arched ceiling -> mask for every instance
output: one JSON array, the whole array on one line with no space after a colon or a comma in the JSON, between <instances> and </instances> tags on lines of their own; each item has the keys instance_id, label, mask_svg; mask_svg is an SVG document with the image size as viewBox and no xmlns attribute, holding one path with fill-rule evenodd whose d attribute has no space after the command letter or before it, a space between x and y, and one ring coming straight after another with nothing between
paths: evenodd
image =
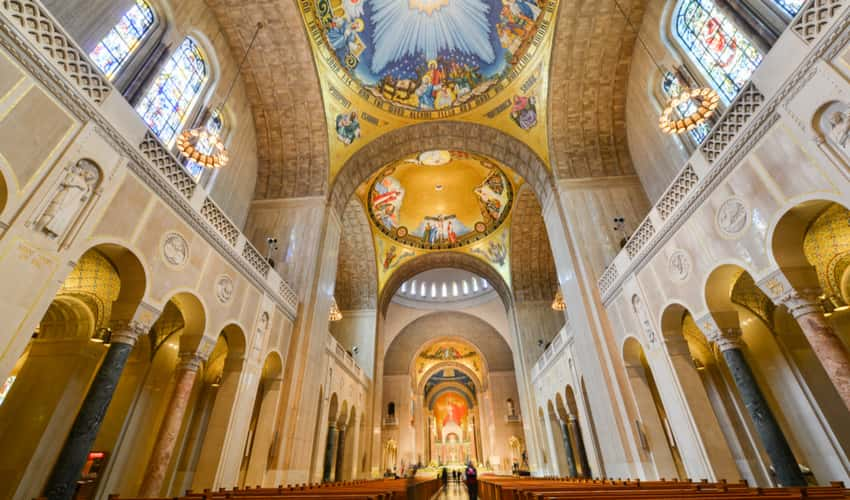
<instances>
[{"instance_id":1,"label":"arched ceiling","mask_svg":"<svg viewBox=\"0 0 850 500\"><path fill-rule=\"evenodd\" d=\"M351 310L374 309L377 301L377 278L374 260L370 257L375 254L369 223L363 207L357 199L353 198L346 207L342 219L344 234L340 241L338 268L334 295L341 310Z\"/></svg>"},{"instance_id":2,"label":"arched ceiling","mask_svg":"<svg viewBox=\"0 0 850 500\"><path fill-rule=\"evenodd\" d=\"M488 323L474 316L459 312L439 312L420 317L407 325L393 340L388 347L385 355L384 375L408 374L414 355L419 352L421 347L440 338L450 336L455 337L459 340L468 342L475 346L484 358L490 371L507 371L513 369L513 359L510 347L500 334Z\"/></svg>"},{"instance_id":3,"label":"arched ceiling","mask_svg":"<svg viewBox=\"0 0 850 500\"><path fill-rule=\"evenodd\" d=\"M258 142L259 168L255 190L255 198L259 199L319 196L326 193L328 174L328 150L327 131L319 82L307 34L296 2L291 0L205 0L219 22L234 54L243 55L259 21L266 25L259 35L241 72L252 108Z\"/></svg>"},{"instance_id":4,"label":"arched ceiling","mask_svg":"<svg viewBox=\"0 0 850 500\"><path fill-rule=\"evenodd\" d=\"M556 269L540 205L531 189L525 188L520 190L515 203L511 228L511 259L512 285L516 302L535 300L552 300L558 287Z\"/></svg>"},{"instance_id":5,"label":"arched ceiling","mask_svg":"<svg viewBox=\"0 0 850 500\"><path fill-rule=\"evenodd\" d=\"M634 26L640 27L646 0L561 0L555 32L550 71L550 148L559 178L580 178L632 174L634 171L627 143L625 114L626 88L636 37L623 15L616 6L615 1L619 3Z\"/></svg>"}]
</instances>

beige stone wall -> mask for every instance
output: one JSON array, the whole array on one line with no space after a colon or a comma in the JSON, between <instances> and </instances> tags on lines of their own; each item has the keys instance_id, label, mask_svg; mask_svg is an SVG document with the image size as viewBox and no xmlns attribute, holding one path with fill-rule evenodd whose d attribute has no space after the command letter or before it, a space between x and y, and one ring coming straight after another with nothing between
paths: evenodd
<instances>
[{"instance_id":1,"label":"beige stone wall","mask_svg":"<svg viewBox=\"0 0 850 500\"><path fill-rule=\"evenodd\" d=\"M203 110L211 109L221 104L236 72L243 53L232 53L216 18L203 0L150 0L156 13L158 24L136 53L143 59L158 39L175 50L186 36L192 36L206 53L210 76L199 101L189 112L189 125L195 123ZM231 160L226 169L205 174L201 180L214 199L240 228L244 227L253 194L257 171L257 140L253 118L244 83L239 79L228 101L224 112L226 141ZM90 52L133 3L129 1L49 0L43 4L86 52ZM127 66L137 70L138 63L132 58ZM145 82L144 89L151 82ZM122 79L120 73L115 78Z\"/></svg>"},{"instance_id":2,"label":"beige stone wall","mask_svg":"<svg viewBox=\"0 0 850 500\"><path fill-rule=\"evenodd\" d=\"M0 372L4 376L14 369L61 284L85 252L96 247L112 257L121 274L122 297L138 297L115 304L110 320L136 320L150 328L170 299L180 298L185 324L179 345L160 347L172 355L155 357L151 366L148 342L140 341L117 390L116 397L95 446L111 453L109 490L131 496L136 493L167 401L177 349L198 349L205 357L225 327L239 334L244 358L232 385L233 403L213 423L222 442L222 452L203 459L198 468L211 474L200 479L208 484L236 485L250 417L234 407L252 409L264 360L273 351L286 360L295 316L295 304L282 297L278 274L264 269L235 227L228 227L203 188L181 183L180 170L166 153L154 150L155 164L139 148L145 132L142 122L116 91L106 86L77 87L73 75L45 57L39 72L30 71L41 51L19 52L14 46L0 50L0 174L4 190L0 212L0 263L2 311L7 327L0 334ZM2 481L4 498L30 498L39 494L71 423L105 347L83 340L83 348L72 353L68 376L55 387L62 392L53 409L42 414L50 430L25 432L5 420L0 427L10 433L4 441L25 455L6 454ZM94 174L84 197L77 198L67 184L83 159ZM18 29L2 10L0 20L8 29ZM42 350L38 342L29 355L34 362ZM197 392L189 403L194 407L200 398ZM45 223L45 214L52 214L52 223ZM25 404L22 411L36 408ZM62 33L54 26L54 37ZM268 426L278 418L272 414ZM24 34L21 43L30 43Z\"/></svg>"},{"instance_id":3,"label":"beige stone wall","mask_svg":"<svg viewBox=\"0 0 850 500\"><path fill-rule=\"evenodd\" d=\"M609 270L600 284L612 331L611 356L617 372L630 370L624 361L624 345L634 339L640 342L655 380L667 381L659 386L660 397L681 450L688 475L704 469L709 474L737 474L768 485L766 460L721 358L702 333L687 338L687 349L676 343L682 334L681 325L672 328L670 319L687 310L703 329L702 320L731 310L737 313L745 345L745 356L798 461L810 468L819 484L848 477L848 437L842 423L849 417L797 324L779 305L769 327L752 309L730 301L731 287L740 272L746 271L756 283L764 284L772 276L791 275L798 266L809 265L800 256L802 233L811 220L804 207L814 211L833 201L847 206L850 199L849 157L829 135L823 110L837 101L845 102L850 89L846 11L835 14L833 27L844 35L828 38L825 29L806 42L792 31L785 32L752 79L764 99L759 114L733 109L727 120L736 120L737 137L712 140L688 160L699 179L692 198L674 197L680 217L671 217L671 208L658 204L647 218L655 234L643 233L630 252L620 252L615 261L616 278ZM632 380L620 376L618 385L631 403L623 409L629 421L644 418L638 389ZM847 342L846 320L839 311L829 320L841 339ZM723 212L740 202L740 224L731 224ZM695 378L692 357L704 360L705 375ZM724 439L716 440L717 433L700 434L720 422ZM645 305L647 320L639 319L634 297ZM653 465L650 459L641 468L651 474ZM792 75L798 63L803 69ZM761 295L770 304L770 296Z\"/></svg>"}]
</instances>

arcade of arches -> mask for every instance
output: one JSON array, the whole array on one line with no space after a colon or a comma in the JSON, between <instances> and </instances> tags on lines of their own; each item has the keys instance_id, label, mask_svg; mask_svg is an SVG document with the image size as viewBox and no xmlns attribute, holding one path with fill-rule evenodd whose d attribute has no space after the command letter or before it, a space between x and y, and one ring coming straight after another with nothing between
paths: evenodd
<instances>
[{"instance_id":1,"label":"arcade of arches","mask_svg":"<svg viewBox=\"0 0 850 500\"><path fill-rule=\"evenodd\" d=\"M434 472L473 463L482 474L589 477L744 479L762 487L850 482L850 37L850 2L843 0L181 0L11 0L0 2L0 317L0 498L105 499L114 492L125 497L170 497L192 489L326 482ZM680 121L682 134L663 132L660 116Z\"/></svg>"}]
</instances>

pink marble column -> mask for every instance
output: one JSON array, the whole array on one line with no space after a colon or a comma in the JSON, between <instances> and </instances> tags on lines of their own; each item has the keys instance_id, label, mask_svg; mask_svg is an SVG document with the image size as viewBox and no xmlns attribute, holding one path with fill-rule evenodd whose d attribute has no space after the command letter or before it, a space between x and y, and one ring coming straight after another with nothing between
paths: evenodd
<instances>
[{"instance_id":1,"label":"pink marble column","mask_svg":"<svg viewBox=\"0 0 850 500\"><path fill-rule=\"evenodd\" d=\"M196 353L181 353L179 362L176 368L175 376L176 382L150 458L139 494L140 497L150 497L159 496L173 453L186 409L198 371L203 361L202 357Z\"/></svg>"},{"instance_id":2,"label":"pink marble column","mask_svg":"<svg viewBox=\"0 0 850 500\"><path fill-rule=\"evenodd\" d=\"M850 355L824 315L824 311L818 299L819 293L815 291L807 292L800 292L795 290L782 297L781 303L786 306L799 325L810 345L836 389L846 407L850 410Z\"/></svg>"}]
</instances>

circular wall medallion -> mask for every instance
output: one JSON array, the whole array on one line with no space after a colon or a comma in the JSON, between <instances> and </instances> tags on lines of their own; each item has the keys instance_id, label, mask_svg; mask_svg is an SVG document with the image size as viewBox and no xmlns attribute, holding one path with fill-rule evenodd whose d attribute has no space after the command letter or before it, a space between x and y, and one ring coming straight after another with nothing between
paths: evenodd
<instances>
[{"instance_id":1,"label":"circular wall medallion","mask_svg":"<svg viewBox=\"0 0 850 500\"><path fill-rule=\"evenodd\" d=\"M226 275L221 275L216 279L215 286L215 291L217 299L223 304L228 302L232 297L234 286L232 279Z\"/></svg>"},{"instance_id":2,"label":"circular wall medallion","mask_svg":"<svg viewBox=\"0 0 850 500\"><path fill-rule=\"evenodd\" d=\"M162 251L164 259L171 265L176 267L180 267L185 264L188 259L189 251L188 244L185 239L181 234L175 232L167 233L162 244Z\"/></svg>"},{"instance_id":3,"label":"circular wall medallion","mask_svg":"<svg viewBox=\"0 0 850 500\"><path fill-rule=\"evenodd\" d=\"M723 202L717 211L715 220L717 227L721 234L727 237L733 237L738 235L746 229L750 219L748 209L744 202L738 198L729 198Z\"/></svg>"},{"instance_id":4,"label":"circular wall medallion","mask_svg":"<svg viewBox=\"0 0 850 500\"><path fill-rule=\"evenodd\" d=\"M668 260L668 271L673 278L678 281L683 281L688 277L691 267L691 263L688 254L682 250L675 250L670 256Z\"/></svg>"}]
</instances>

